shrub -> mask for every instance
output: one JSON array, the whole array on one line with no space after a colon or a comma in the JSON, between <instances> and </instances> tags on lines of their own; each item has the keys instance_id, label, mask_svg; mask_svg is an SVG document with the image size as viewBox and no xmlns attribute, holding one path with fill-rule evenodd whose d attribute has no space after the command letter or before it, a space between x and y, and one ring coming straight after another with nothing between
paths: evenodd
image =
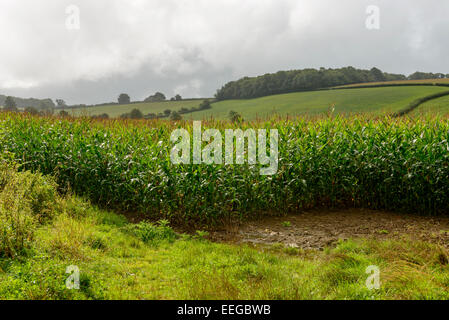
<instances>
[{"instance_id":1,"label":"shrub","mask_svg":"<svg viewBox=\"0 0 449 320\"><path fill-rule=\"evenodd\" d=\"M127 233L131 234L146 243L153 243L157 241L165 240L170 241L174 241L177 236L166 220L160 220L157 225L150 223L146 222L142 222L138 224L130 224L123 228Z\"/></svg>"},{"instance_id":2,"label":"shrub","mask_svg":"<svg viewBox=\"0 0 449 320\"><path fill-rule=\"evenodd\" d=\"M62 117L68 117L69 115L69 113L67 112L68 111L62 110L59 112L59 116Z\"/></svg>"},{"instance_id":3,"label":"shrub","mask_svg":"<svg viewBox=\"0 0 449 320\"><path fill-rule=\"evenodd\" d=\"M231 110L229 113L229 119L233 122L238 122L242 121L242 118L240 114L236 112Z\"/></svg>"},{"instance_id":4,"label":"shrub","mask_svg":"<svg viewBox=\"0 0 449 320\"><path fill-rule=\"evenodd\" d=\"M178 121L182 120L182 116L177 112L173 112L171 115L171 118L169 118L173 121Z\"/></svg>"},{"instance_id":5,"label":"shrub","mask_svg":"<svg viewBox=\"0 0 449 320\"><path fill-rule=\"evenodd\" d=\"M130 112L129 117L132 119L143 119L143 117L144 117L142 112L138 109L134 109Z\"/></svg>"},{"instance_id":6,"label":"shrub","mask_svg":"<svg viewBox=\"0 0 449 320\"><path fill-rule=\"evenodd\" d=\"M34 107L26 107L24 111L26 113L33 115L38 115L39 113L39 111Z\"/></svg>"},{"instance_id":7,"label":"shrub","mask_svg":"<svg viewBox=\"0 0 449 320\"><path fill-rule=\"evenodd\" d=\"M186 114L190 112L190 110L184 107L182 107L179 111L178 113L181 114Z\"/></svg>"},{"instance_id":8,"label":"shrub","mask_svg":"<svg viewBox=\"0 0 449 320\"><path fill-rule=\"evenodd\" d=\"M13 168L3 166L0 169L0 255L9 257L13 257L21 253L24 249L28 248L33 238L34 232L37 226L51 219L55 213L55 204L57 196L56 185L52 179L28 172L23 172L19 173Z\"/></svg>"},{"instance_id":9,"label":"shrub","mask_svg":"<svg viewBox=\"0 0 449 320\"><path fill-rule=\"evenodd\" d=\"M199 109L202 110L207 110L212 108L211 105L210 101L209 100L205 100L200 104Z\"/></svg>"}]
</instances>

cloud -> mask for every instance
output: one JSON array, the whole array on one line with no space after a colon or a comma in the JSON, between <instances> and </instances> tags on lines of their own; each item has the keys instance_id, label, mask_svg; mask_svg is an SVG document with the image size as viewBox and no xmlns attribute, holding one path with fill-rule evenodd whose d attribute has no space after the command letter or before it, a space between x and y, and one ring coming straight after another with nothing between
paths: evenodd
<instances>
[{"instance_id":1,"label":"cloud","mask_svg":"<svg viewBox=\"0 0 449 320\"><path fill-rule=\"evenodd\" d=\"M423 1L415 0L343 0L338 2L330 0L313 1L305 0L98 0L39 0L1 0L0 5L0 37L3 43L0 52L0 93L41 97L63 97L70 103L93 103L115 100L120 91L128 92L138 100L158 91L173 94L178 91L184 96L210 96L227 81L247 75L256 75L279 70L312 67L338 67L350 65L366 68L376 66L391 72L409 73L418 70L449 73L446 35L449 25L449 3L436 0ZM368 5L378 5L381 13L380 31L365 29L366 9ZM65 10L71 4L80 9L80 30L69 30L65 27L69 16Z\"/></svg>"}]
</instances>

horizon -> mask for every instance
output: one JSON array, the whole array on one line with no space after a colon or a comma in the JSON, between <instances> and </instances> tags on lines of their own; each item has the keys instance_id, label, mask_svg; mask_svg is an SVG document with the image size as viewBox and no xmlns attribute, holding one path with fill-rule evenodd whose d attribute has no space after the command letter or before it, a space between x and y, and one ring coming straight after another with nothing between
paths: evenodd
<instances>
[{"instance_id":1,"label":"horizon","mask_svg":"<svg viewBox=\"0 0 449 320\"><path fill-rule=\"evenodd\" d=\"M117 100L120 94L126 94L126 92L118 93L114 101L113 97L110 101L105 101L97 103L89 104L82 103L80 104L66 104L66 107L70 108L73 107L93 107L107 105L121 105ZM210 96L198 97L190 97L182 96L182 101L200 100L215 99L215 94ZM42 100L46 100L51 99L56 105L56 100L59 98L46 97L42 98L30 97L20 97L10 96L16 98L27 100L35 99ZM130 97L130 104L134 104L145 103L144 99L137 100L133 100L133 97ZM268 74L274 74L282 71L284 72L300 70L305 70L303 69L290 69L286 70L279 70L275 72ZM406 74L403 76L408 77L416 73L428 73L422 70L418 70L411 74ZM344 66L346 67L334 68L328 68L331 69L336 70L344 68L349 68L354 66ZM249 76L244 76L238 79L231 80L227 83L240 80L245 78ZM165 102L171 102L170 97L167 96ZM362 70L371 70L377 67L373 67L368 69L355 69ZM384 73L389 74L393 74L389 72L384 70L380 70ZM8 97L9 96L0 92L0 96ZM304 68L307 69L314 69L318 71L321 69L319 68ZM250 78L254 78L262 75L251 76ZM222 84L217 90L218 90L226 84ZM154 92L147 95L149 96L158 92ZM430 78L427 80L435 80L435 78ZM65 101L64 97L60 97L59 99L63 99ZM448 78L448 75L444 75ZM278 93L281 94L286 94L284 93Z\"/></svg>"}]
</instances>

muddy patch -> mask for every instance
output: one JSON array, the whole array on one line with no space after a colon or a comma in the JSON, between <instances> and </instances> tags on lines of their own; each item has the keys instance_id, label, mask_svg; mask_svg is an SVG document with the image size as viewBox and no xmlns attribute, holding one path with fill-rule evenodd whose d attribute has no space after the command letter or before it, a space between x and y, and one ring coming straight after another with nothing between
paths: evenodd
<instances>
[{"instance_id":1,"label":"muddy patch","mask_svg":"<svg viewBox=\"0 0 449 320\"><path fill-rule=\"evenodd\" d=\"M236 243L269 244L276 244L281 243L287 246L305 249L321 249L335 244L340 240L363 238L380 239L399 239L405 237L412 239L436 243L449 248L449 217L443 217L435 218L367 210L352 209L350 210L328 211L312 211L290 216L264 218L260 220L247 222L240 225L229 226L222 230L211 232L209 237L214 241Z\"/></svg>"}]
</instances>

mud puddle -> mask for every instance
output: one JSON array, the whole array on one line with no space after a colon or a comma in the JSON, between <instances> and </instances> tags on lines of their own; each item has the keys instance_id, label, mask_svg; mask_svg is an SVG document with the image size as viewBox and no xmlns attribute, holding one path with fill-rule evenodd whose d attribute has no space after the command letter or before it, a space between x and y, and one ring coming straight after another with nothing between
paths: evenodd
<instances>
[{"instance_id":1,"label":"mud puddle","mask_svg":"<svg viewBox=\"0 0 449 320\"><path fill-rule=\"evenodd\" d=\"M449 248L449 217L426 217L378 211L355 209L350 210L326 211L315 210L295 215L290 215L282 217L269 217L254 221L250 221L239 225L229 226L222 230L210 232L210 239L214 241L234 243L247 243L267 245L282 243L287 246L305 249L321 249L334 245L341 240L364 238L381 240L406 238L436 243Z\"/></svg>"}]
</instances>

